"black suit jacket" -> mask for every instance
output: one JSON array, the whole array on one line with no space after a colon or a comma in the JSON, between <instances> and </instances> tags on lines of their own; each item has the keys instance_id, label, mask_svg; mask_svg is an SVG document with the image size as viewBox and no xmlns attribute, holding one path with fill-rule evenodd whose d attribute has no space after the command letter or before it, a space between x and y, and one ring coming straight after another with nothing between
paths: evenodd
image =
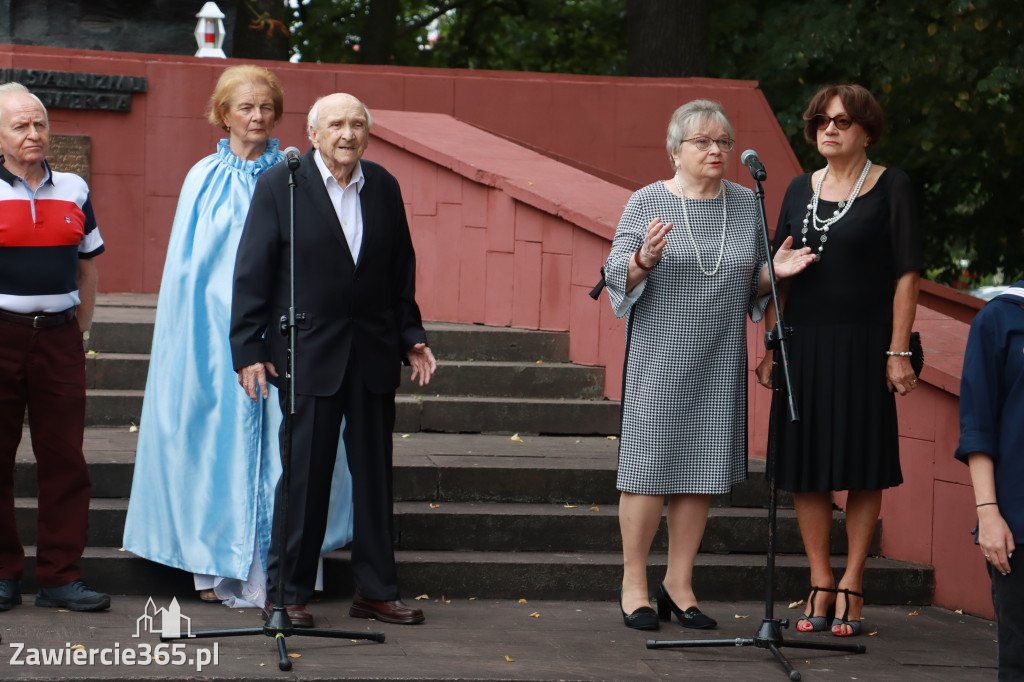
<instances>
[{"instance_id":1,"label":"black suit jacket","mask_svg":"<svg viewBox=\"0 0 1024 682\"><path fill-rule=\"evenodd\" d=\"M354 261L311 150L303 155L300 168L295 172L295 310L306 318L297 324L295 392L324 397L337 392L347 372L357 372L372 393L394 392L399 385L401 365L410 347L427 341L415 295L415 256L398 181L379 164L361 160L365 182L360 194L364 234L358 264ZM286 367L287 338L279 332L280 318L288 313L289 301L289 169L281 162L258 178L236 257L234 274L230 339L235 370L259 362L272 361L282 378Z\"/></svg>"}]
</instances>

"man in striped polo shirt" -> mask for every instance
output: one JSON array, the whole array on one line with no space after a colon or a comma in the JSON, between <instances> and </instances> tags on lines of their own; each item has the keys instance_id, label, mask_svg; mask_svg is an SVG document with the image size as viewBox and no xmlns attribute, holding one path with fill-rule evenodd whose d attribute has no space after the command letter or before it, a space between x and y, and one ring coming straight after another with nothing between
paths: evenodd
<instances>
[{"instance_id":1,"label":"man in striped polo shirt","mask_svg":"<svg viewBox=\"0 0 1024 682\"><path fill-rule=\"evenodd\" d=\"M93 259L105 249L95 222L86 183L76 175L52 171L45 160L49 137L48 116L42 102L19 83L0 84L0 386L0 612L22 602L20 580L25 566L25 552L18 536L14 513L13 478L15 454L21 439L26 408L38 475L38 534L36 557L37 606L93 611L109 608L110 596L91 589L82 580L76 562L84 553L91 486L82 449L85 413L85 348L95 300L97 272Z\"/></svg>"}]
</instances>

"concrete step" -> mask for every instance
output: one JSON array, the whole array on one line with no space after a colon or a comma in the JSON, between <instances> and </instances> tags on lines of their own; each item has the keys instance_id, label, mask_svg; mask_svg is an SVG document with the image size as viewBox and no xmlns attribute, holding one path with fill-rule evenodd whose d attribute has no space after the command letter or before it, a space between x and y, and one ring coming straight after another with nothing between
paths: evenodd
<instances>
[{"instance_id":1,"label":"concrete step","mask_svg":"<svg viewBox=\"0 0 1024 682\"><path fill-rule=\"evenodd\" d=\"M396 398L396 415L395 432L502 433L580 435L615 434L619 432L620 420L619 403L598 398L586 399L488 397L480 396L448 396L432 394L401 395ZM90 426L119 426L140 425L144 391L140 390L89 389L87 393L86 424Z\"/></svg>"},{"instance_id":2,"label":"concrete step","mask_svg":"<svg viewBox=\"0 0 1024 682\"><path fill-rule=\"evenodd\" d=\"M405 596L425 594L433 598L528 599L613 600L619 593L622 571L621 552L505 552L397 551L399 579ZM120 549L89 547L79 563L89 584L99 590L121 595L188 594L194 591L191 574L144 560ZM702 601L761 600L765 593L765 557L758 555L721 555L701 553L697 557L694 570L694 589ZM930 567L878 558L868 558L864 589L867 604L931 604L934 574ZM804 556L777 555L775 565L775 593L779 601L805 599L808 593L809 573ZM354 592L348 551L337 551L325 556L325 597L349 597ZM664 553L651 553L648 577L653 595L666 569ZM34 581L35 547L26 546L26 571L22 583L22 593L29 594L38 589ZM839 574L845 567L844 557L833 558L833 569Z\"/></svg>"},{"instance_id":3,"label":"concrete step","mask_svg":"<svg viewBox=\"0 0 1024 682\"><path fill-rule=\"evenodd\" d=\"M503 503L450 503L400 502L395 505L394 547L399 550L501 552L506 551L547 552L613 552L621 548L617 506L592 506ZM700 552L756 554L765 552L767 539L765 510L716 508L711 511ZM88 543L90 547L121 547L128 502L123 499L93 499L90 505ZM776 552L799 554L802 550L802 542L793 510L779 510L776 536ZM16 523L22 544L37 543L36 520L37 502L35 497L15 498ZM838 510L833 516L831 552L836 556L846 552L844 517ZM667 528L663 520L653 545L653 551L665 551L667 547ZM880 535L877 531L871 553L878 554Z\"/></svg>"},{"instance_id":4,"label":"concrete step","mask_svg":"<svg viewBox=\"0 0 1024 682\"><path fill-rule=\"evenodd\" d=\"M613 552L621 549L617 505L566 505L503 503L454 503L400 502L395 504L396 548L403 550L565 552ZM767 510L717 507L711 510L700 551L714 553L764 553L767 541ZM778 511L776 537L776 552L797 554L804 550L795 514L791 508ZM831 552L836 555L846 553L845 517L839 510L833 513ZM664 519L652 545L653 551L665 551L669 542ZM880 533L876 531L872 553L879 553Z\"/></svg>"},{"instance_id":5,"label":"concrete step","mask_svg":"<svg viewBox=\"0 0 1024 682\"><path fill-rule=\"evenodd\" d=\"M543 331L426 321L425 326L432 351L438 360L537 362L569 362L569 336L561 332ZM123 299L108 295L101 295L95 313L89 348L99 353L148 354L151 350L155 308L150 305L121 305Z\"/></svg>"},{"instance_id":6,"label":"concrete step","mask_svg":"<svg viewBox=\"0 0 1024 682\"><path fill-rule=\"evenodd\" d=\"M457 502L496 502L591 506L617 504L616 475L618 440L603 437L545 436L524 436L516 440L504 435L472 434L406 433L394 437L394 488L396 501ZM84 449L92 478L92 498L125 498L129 496L138 434L125 427L90 427L85 430ZM766 508L767 498L763 460L749 459L747 480L733 487L729 494L712 497L712 506ZM27 428L17 451L14 474L14 494L19 497L34 497L36 488L36 465ZM778 493L778 506L791 509L793 500L787 492Z\"/></svg>"},{"instance_id":7,"label":"concrete step","mask_svg":"<svg viewBox=\"0 0 1024 682\"><path fill-rule=\"evenodd\" d=\"M438 369L428 386L421 387L410 380L411 370L407 369L402 372L402 383L398 390L399 394L482 395L494 397L545 398L554 399L566 397L600 400L603 396L604 369L564 363L469 361L442 360L438 362ZM102 352L89 355L87 359L87 388L105 390L145 390L150 355L143 354Z\"/></svg>"}]
</instances>

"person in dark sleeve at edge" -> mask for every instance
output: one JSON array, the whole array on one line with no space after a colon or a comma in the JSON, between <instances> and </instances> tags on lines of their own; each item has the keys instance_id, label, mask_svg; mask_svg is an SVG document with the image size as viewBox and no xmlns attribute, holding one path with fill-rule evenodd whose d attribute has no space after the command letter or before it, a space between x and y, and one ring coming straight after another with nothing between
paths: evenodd
<instances>
[{"instance_id":1,"label":"person in dark sleeve at edge","mask_svg":"<svg viewBox=\"0 0 1024 682\"><path fill-rule=\"evenodd\" d=\"M960 442L955 457L969 465L977 509L976 543L980 547L992 582L992 598L997 621L998 653L998 680L1024 680L1024 567L1015 556L1016 542L1024 542L1024 280L1020 280L985 306L972 321L965 353L960 392Z\"/></svg>"},{"instance_id":2,"label":"person in dark sleeve at edge","mask_svg":"<svg viewBox=\"0 0 1024 682\"><path fill-rule=\"evenodd\" d=\"M85 180L73 174L53 171L45 160L49 139L48 113L41 101L20 83L0 84L0 293L0 612L22 603L21 582L26 557L15 523L13 475L16 452L22 437L26 406L33 450L38 469L38 533L36 557L37 606L96 612L110 607L110 596L88 588L76 563L84 554L91 487L83 450L86 393L85 350L95 302L97 273L93 258L104 251Z\"/></svg>"}]
</instances>

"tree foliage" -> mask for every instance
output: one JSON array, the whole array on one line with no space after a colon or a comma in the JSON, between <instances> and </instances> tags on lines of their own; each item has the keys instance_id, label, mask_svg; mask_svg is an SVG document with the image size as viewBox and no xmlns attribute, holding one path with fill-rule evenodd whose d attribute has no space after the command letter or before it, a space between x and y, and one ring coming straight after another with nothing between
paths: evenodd
<instances>
[{"instance_id":1,"label":"tree foliage","mask_svg":"<svg viewBox=\"0 0 1024 682\"><path fill-rule=\"evenodd\" d=\"M304 61L387 64L434 67L625 75L625 0L451 0L433 3L425 0L303 0L297 7L292 46ZM380 18L389 14L393 17L390 26Z\"/></svg>"},{"instance_id":2,"label":"tree foliage","mask_svg":"<svg viewBox=\"0 0 1024 682\"><path fill-rule=\"evenodd\" d=\"M928 2L917 0L848 0L844 2L812 0L760 4L756 9L741 0L726 0L712 12L711 44L729 46L712 54L711 73L720 77L755 78L761 87L804 166L808 170L822 166L817 151L803 140L801 115L806 102L822 85L855 81L871 89L887 116L886 136L870 153L877 162L905 169L919 189L918 202L926 244L926 261L931 275L945 282L961 276L960 258L970 259L973 274L990 273L1001 267L1011 279L1024 273L1024 226L1019 184L1024 178L1024 152L1019 124L1024 86L1024 5L1016 0L947 0Z\"/></svg>"}]
</instances>

